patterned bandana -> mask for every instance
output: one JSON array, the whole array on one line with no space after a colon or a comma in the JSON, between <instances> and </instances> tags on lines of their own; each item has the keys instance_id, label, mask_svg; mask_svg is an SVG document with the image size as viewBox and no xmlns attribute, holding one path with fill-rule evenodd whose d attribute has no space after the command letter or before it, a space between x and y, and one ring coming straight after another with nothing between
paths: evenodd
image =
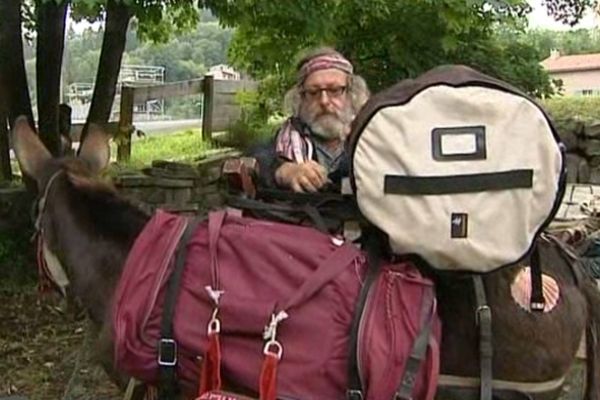
<instances>
[{"instance_id":1,"label":"patterned bandana","mask_svg":"<svg viewBox=\"0 0 600 400\"><path fill-rule=\"evenodd\" d=\"M315 71L327 69L337 69L350 75L353 73L353 67L351 63L339 53L330 53L313 58L304 63L301 67L298 73L298 81L301 85L307 77Z\"/></svg>"}]
</instances>

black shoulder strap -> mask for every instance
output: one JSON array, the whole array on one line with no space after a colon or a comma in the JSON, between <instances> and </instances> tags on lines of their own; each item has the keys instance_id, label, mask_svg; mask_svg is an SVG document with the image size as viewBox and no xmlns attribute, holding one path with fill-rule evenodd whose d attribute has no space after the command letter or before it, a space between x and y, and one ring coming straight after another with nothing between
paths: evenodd
<instances>
[{"instance_id":1,"label":"black shoulder strap","mask_svg":"<svg viewBox=\"0 0 600 400\"><path fill-rule=\"evenodd\" d=\"M311 221L315 228L324 233L329 233L328 225L323 217L317 208L309 204L302 205L286 204L266 203L262 201L236 196L227 197L227 204L231 207L238 208L245 211L250 211L255 217L273 220L286 223L298 224L307 219Z\"/></svg>"},{"instance_id":2,"label":"black shoulder strap","mask_svg":"<svg viewBox=\"0 0 600 400\"><path fill-rule=\"evenodd\" d=\"M361 400L364 398L362 384L358 367L358 339L360 324L370 289L377 277L380 271L381 255L381 244L378 240L377 235L373 232L368 232L366 236L365 244L368 256L368 264L366 277L355 306L355 310L351 327L349 345L348 370L348 385L346 395L346 400Z\"/></svg>"},{"instance_id":3,"label":"black shoulder strap","mask_svg":"<svg viewBox=\"0 0 600 400\"><path fill-rule=\"evenodd\" d=\"M176 398L177 388L175 373L177 365L177 344L173 336L173 319L179 291L180 284L184 269L187 250L187 244L192 235L195 231L200 221L196 219L186 221L188 222L178 244L176 252L175 265L171 274L168 279L163 307L161 326L161 337L158 344L159 384L159 400L170 400Z\"/></svg>"}]
</instances>

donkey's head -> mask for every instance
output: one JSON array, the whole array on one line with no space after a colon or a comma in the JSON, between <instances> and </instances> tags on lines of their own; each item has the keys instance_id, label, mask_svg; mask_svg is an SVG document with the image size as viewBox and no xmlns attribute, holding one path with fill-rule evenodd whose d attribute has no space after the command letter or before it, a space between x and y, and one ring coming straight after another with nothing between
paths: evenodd
<instances>
[{"instance_id":1,"label":"donkey's head","mask_svg":"<svg viewBox=\"0 0 600 400\"><path fill-rule=\"evenodd\" d=\"M38 198L36 204L36 229L39 235L39 250L46 262L48 276L63 290L68 284L71 293L81 301L94 321L102 322L107 305L120 274L127 252L146 220L146 215L120 197L112 185L99 179L97 175L109 162L109 136L97 126L92 125L77 157L53 158L30 127L26 118L22 117L16 121L11 137L15 153L23 172L35 179L38 190Z\"/></svg>"}]
</instances>

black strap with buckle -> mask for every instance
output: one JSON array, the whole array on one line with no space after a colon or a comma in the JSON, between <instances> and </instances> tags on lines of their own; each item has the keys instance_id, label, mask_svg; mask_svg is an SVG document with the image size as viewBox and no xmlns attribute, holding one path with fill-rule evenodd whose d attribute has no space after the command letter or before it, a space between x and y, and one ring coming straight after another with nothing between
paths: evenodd
<instances>
[{"instance_id":1,"label":"black strap with buckle","mask_svg":"<svg viewBox=\"0 0 600 400\"><path fill-rule=\"evenodd\" d=\"M401 380L394 397L394 400L409 400L413 399L413 392L417 379L419 370L423 361L426 357L435 318L435 296L433 291L427 291L423 300L421 310L420 323L421 331L415 339L410 355L406 363L404 373Z\"/></svg>"},{"instance_id":2,"label":"black strap with buckle","mask_svg":"<svg viewBox=\"0 0 600 400\"><path fill-rule=\"evenodd\" d=\"M530 307L531 311L536 312L542 312L545 308L545 299L543 293L543 284L539 250L537 242L531 250L530 265L531 288Z\"/></svg>"},{"instance_id":3,"label":"black strap with buckle","mask_svg":"<svg viewBox=\"0 0 600 400\"><path fill-rule=\"evenodd\" d=\"M171 400L177 397L178 390L176 381L177 353L177 343L173 336L173 321L179 290L184 269L187 250L187 244L189 240L199 224L200 220L194 219L188 221L184 231L179 241L176 251L174 268L168 279L163 307L161 326L161 337L158 344L159 388L159 400Z\"/></svg>"}]
</instances>

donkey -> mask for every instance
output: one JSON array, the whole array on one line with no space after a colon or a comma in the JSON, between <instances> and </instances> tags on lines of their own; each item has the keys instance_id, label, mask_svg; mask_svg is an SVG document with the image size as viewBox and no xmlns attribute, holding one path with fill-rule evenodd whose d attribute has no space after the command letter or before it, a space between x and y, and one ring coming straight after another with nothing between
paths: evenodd
<instances>
[{"instance_id":1,"label":"donkey","mask_svg":"<svg viewBox=\"0 0 600 400\"><path fill-rule=\"evenodd\" d=\"M121 197L111 185L100 180L96 174L109 163L108 136L98 127L92 126L77 158L53 159L24 119L20 117L11 133L13 146L22 170L36 180L39 192L37 226L47 251L56 257L69 279L72 294L79 299L100 333L97 345L102 363L111 377L121 384L126 381L111 365L112 346L109 310L113 293L129 250L150 217ZM565 265L565 259L553 245L547 245L540 248L544 273L554 278L560 287L561 296L553 311L546 313L525 312L511 297L510 286L519 268L510 268L484 276L489 306L493 311L493 346L494 398L507 399L516 397L503 397L501 389L526 393L533 399L555 399L567 373L573 364L582 337L587 329L587 381L586 400L600 400L600 354L595 343L600 334L600 294L594 285L585 279L578 279ZM443 324L443 335L441 357L441 384L458 390L445 393L460 399L479 398L476 388L479 383L479 358L474 296L470 280L440 279L437 286L439 309Z\"/></svg>"}]
</instances>

